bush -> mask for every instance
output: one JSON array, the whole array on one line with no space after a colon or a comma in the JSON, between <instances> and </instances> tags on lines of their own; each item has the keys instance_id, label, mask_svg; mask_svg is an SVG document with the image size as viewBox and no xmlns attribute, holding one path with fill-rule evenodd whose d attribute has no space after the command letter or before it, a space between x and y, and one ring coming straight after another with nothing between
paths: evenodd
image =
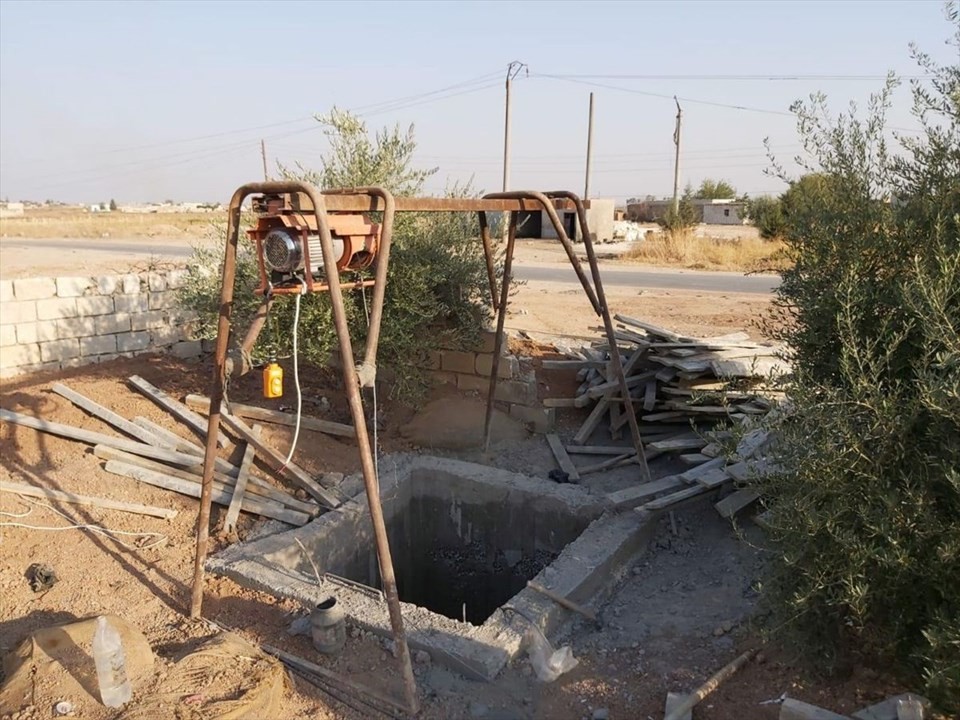
<instances>
[{"instance_id":1,"label":"bush","mask_svg":"<svg viewBox=\"0 0 960 720\"><path fill-rule=\"evenodd\" d=\"M790 345L795 375L792 416L782 424L775 456L783 471L764 482L764 499L772 511L778 554L764 592L779 627L792 630L812 656L843 662L866 659L887 663L923 678L929 693L950 711L960 710L960 243L960 66L937 67L927 56L913 50L930 83L913 82L914 113L924 132L900 141L900 153L889 155L885 138L885 113L896 81L892 78L872 100L866 120L858 120L853 110L830 123L822 95L795 106L800 136L811 159L807 177L786 208L784 240L795 265L784 272L777 303L792 322L778 332Z\"/></svg>"},{"instance_id":2,"label":"bush","mask_svg":"<svg viewBox=\"0 0 960 720\"><path fill-rule=\"evenodd\" d=\"M425 373L413 364L416 359L444 344L474 345L490 315L490 293L483 250L479 240L475 213L403 213L396 216L378 355L380 363L395 372L394 396L413 401L426 389ZM317 119L326 126L331 148L318 172L298 164L293 168L281 167L281 174L288 179L304 180L320 187L379 185L398 195L418 195L432 171L413 168L415 145L412 126L405 134L397 128L381 131L371 138L364 123L348 113L335 110L327 117ZM202 337L215 337L222 258L222 243L216 248L196 248L189 269L189 277L179 296L182 305L199 313L198 334ZM318 366L326 365L337 344L329 295L320 293L303 297L301 304L299 346L302 358ZM253 353L256 360L292 353L293 299L286 296L279 298ZM251 291L257 284L257 268L251 245L242 237L243 248L239 256L233 323L236 333L243 334L259 302ZM355 352L360 357L366 342L368 292L345 292L344 299ZM459 197L472 197L472 188L454 186L447 194Z\"/></svg>"},{"instance_id":3,"label":"bush","mask_svg":"<svg viewBox=\"0 0 960 720\"><path fill-rule=\"evenodd\" d=\"M752 224L757 228L762 239L777 239L783 235L786 225L780 198L764 197L759 197L748 201L747 208L747 214Z\"/></svg>"}]
</instances>

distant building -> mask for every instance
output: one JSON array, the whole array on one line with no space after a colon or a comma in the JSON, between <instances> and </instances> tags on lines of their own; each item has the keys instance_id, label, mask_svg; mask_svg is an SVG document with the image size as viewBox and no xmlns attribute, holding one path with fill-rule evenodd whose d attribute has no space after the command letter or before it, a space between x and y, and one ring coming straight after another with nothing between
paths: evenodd
<instances>
[{"instance_id":1,"label":"distant building","mask_svg":"<svg viewBox=\"0 0 960 720\"><path fill-rule=\"evenodd\" d=\"M689 201L695 210L697 222L708 224L727 225L742 225L746 223L745 214L746 203L731 199L696 199ZM662 221L672 206L672 198L661 200L645 200L627 203L626 219L642 222L657 222Z\"/></svg>"},{"instance_id":2,"label":"distant building","mask_svg":"<svg viewBox=\"0 0 960 720\"><path fill-rule=\"evenodd\" d=\"M586 218L593 242L599 243L612 242L615 211L615 203L614 199L590 198L586 210ZM535 239L557 239L557 234L547 212L543 210L517 212L518 222L517 237ZM566 235L572 240L582 241L576 211L558 211L558 216L564 227Z\"/></svg>"},{"instance_id":3,"label":"distant building","mask_svg":"<svg viewBox=\"0 0 960 720\"><path fill-rule=\"evenodd\" d=\"M5 203L0 203L0 217L4 218L17 217L22 217L24 214L24 203L20 202L7 202Z\"/></svg>"}]
</instances>

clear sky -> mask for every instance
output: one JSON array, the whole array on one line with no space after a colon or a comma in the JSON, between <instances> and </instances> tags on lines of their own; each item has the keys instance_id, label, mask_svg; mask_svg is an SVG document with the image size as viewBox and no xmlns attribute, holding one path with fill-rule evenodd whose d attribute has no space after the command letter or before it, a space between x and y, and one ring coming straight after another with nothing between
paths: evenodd
<instances>
[{"instance_id":1,"label":"clear sky","mask_svg":"<svg viewBox=\"0 0 960 720\"><path fill-rule=\"evenodd\" d=\"M837 110L879 88L888 69L907 76L918 74L907 47L912 40L943 62L957 62L941 1L766 2L252 2L56 2L0 0L0 198L77 201L227 200L237 185L262 178L259 140L264 137L270 161L316 165L326 139L312 116L335 106L362 111L370 127L415 124L420 164L440 168L426 189L439 194L447 182L473 178L477 190L500 190L502 167L504 73L510 60L527 62L531 76L520 75L513 87L512 188L582 190L589 91L596 92L593 196L667 195L672 191L675 93L684 105L682 184L721 176L752 195L782 190L781 182L765 175L764 136L785 159L798 152L794 120L786 111L793 100L823 89ZM914 128L907 86L899 89L890 124ZM741 76L819 76L797 79L745 79Z\"/></svg>"}]
</instances>

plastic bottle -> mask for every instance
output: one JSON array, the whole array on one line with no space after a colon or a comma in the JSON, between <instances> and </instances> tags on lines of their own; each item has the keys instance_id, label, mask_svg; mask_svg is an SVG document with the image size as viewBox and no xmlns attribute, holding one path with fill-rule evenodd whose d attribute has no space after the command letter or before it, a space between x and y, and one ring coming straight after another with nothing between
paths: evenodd
<instances>
[{"instance_id":1,"label":"plastic bottle","mask_svg":"<svg viewBox=\"0 0 960 720\"><path fill-rule=\"evenodd\" d=\"M113 708L120 707L131 699L132 689L126 673L125 657L119 633L109 624L106 617L98 616L92 647L102 702L107 706Z\"/></svg>"}]
</instances>

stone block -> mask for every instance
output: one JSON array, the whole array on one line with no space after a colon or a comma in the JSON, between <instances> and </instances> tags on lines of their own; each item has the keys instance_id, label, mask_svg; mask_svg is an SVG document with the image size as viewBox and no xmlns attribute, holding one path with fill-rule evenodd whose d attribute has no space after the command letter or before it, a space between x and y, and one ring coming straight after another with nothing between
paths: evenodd
<instances>
[{"instance_id":1,"label":"stone block","mask_svg":"<svg viewBox=\"0 0 960 720\"><path fill-rule=\"evenodd\" d=\"M167 290L167 280L164 274L157 272L150 272L147 277L148 287L151 292L161 292Z\"/></svg>"},{"instance_id":2,"label":"stone block","mask_svg":"<svg viewBox=\"0 0 960 720\"><path fill-rule=\"evenodd\" d=\"M57 299L41 300L37 301L36 306L36 317L40 320L52 320L64 318L76 317L78 313L77 308L77 300L74 298L55 298Z\"/></svg>"},{"instance_id":3,"label":"stone block","mask_svg":"<svg viewBox=\"0 0 960 720\"><path fill-rule=\"evenodd\" d=\"M475 355L471 352L467 352L448 350L441 351L441 369L445 371L469 374L475 373Z\"/></svg>"},{"instance_id":4,"label":"stone block","mask_svg":"<svg viewBox=\"0 0 960 720\"><path fill-rule=\"evenodd\" d=\"M554 408L530 407L514 404L510 404L510 416L530 426L533 431L537 433L545 433L550 432L555 428L556 422L556 411Z\"/></svg>"},{"instance_id":5,"label":"stone block","mask_svg":"<svg viewBox=\"0 0 960 720\"><path fill-rule=\"evenodd\" d=\"M167 313L162 310L152 310L138 314L134 314L130 316L131 324L131 329L135 331L164 327L169 324Z\"/></svg>"},{"instance_id":6,"label":"stone block","mask_svg":"<svg viewBox=\"0 0 960 720\"><path fill-rule=\"evenodd\" d=\"M17 344L16 326L12 325L4 325L0 327L0 347L12 346Z\"/></svg>"},{"instance_id":7,"label":"stone block","mask_svg":"<svg viewBox=\"0 0 960 720\"><path fill-rule=\"evenodd\" d=\"M16 330L17 343L24 344L34 343L38 342L38 323L23 323L15 326ZM49 321L53 326L53 331L56 332L55 322ZM57 339L55 338L47 338L50 339Z\"/></svg>"},{"instance_id":8,"label":"stone block","mask_svg":"<svg viewBox=\"0 0 960 720\"><path fill-rule=\"evenodd\" d=\"M40 362L40 346L35 343L31 343L28 345L11 345L8 347L0 348L0 366L5 368L18 367L22 365L29 365Z\"/></svg>"},{"instance_id":9,"label":"stone block","mask_svg":"<svg viewBox=\"0 0 960 720\"><path fill-rule=\"evenodd\" d=\"M151 292L149 298L149 310L171 309L176 307L176 293L172 291L166 291L164 292Z\"/></svg>"},{"instance_id":10,"label":"stone block","mask_svg":"<svg viewBox=\"0 0 960 720\"><path fill-rule=\"evenodd\" d=\"M99 295L113 295L121 287L122 281L122 277L117 275L106 275L93 278Z\"/></svg>"},{"instance_id":11,"label":"stone block","mask_svg":"<svg viewBox=\"0 0 960 720\"><path fill-rule=\"evenodd\" d=\"M56 284L53 278L26 278L12 280L15 299L21 301L48 299L56 296Z\"/></svg>"},{"instance_id":12,"label":"stone block","mask_svg":"<svg viewBox=\"0 0 960 720\"><path fill-rule=\"evenodd\" d=\"M81 297L88 294L88 291L96 288L96 284L92 277L58 277L55 282L57 296L62 298L71 297Z\"/></svg>"},{"instance_id":13,"label":"stone block","mask_svg":"<svg viewBox=\"0 0 960 720\"><path fill-rule=\"evenodd\" d=\"M117 335L117 348L119 353L126 353L140 351L149 347L150 341L150 333L145 331L136 332L122 333Z\"/></svg>"},{"instance_id":14,"label":"stone block","mask_svg":"<svg viewBox=\"0 0 960 720\"><path fill-rule=\"evenodd\" d=\"M0 302L6 303L11 302L15 299L13 288L13 284L11 280L0 280Z\"/></svg>"},{"instance_id":15,"label":"stone block","mask_svg":"<svg viewBox=\"0 0 960 720\"><path fill-rule=\"evenodd\" d=\"M497 334L495 330L482 330L479 346L476 352L483 353L494 353L496 338ZM507 343L504 341L502 348L506 349Z\"/></svg>"},{"instance_id":16,"label":"stone block","mask_svg":"<svg viewBox=\"0 0 960 720\"><path fill-rule=\"evenodd\" d=\"M72 358L79 357L80 353L79 341L75 338L64 339L48 342L43 342L39 344L42 362L61 361Z\"/></svg>"},{"instance_id":17,"label":"stone block","mask_svg":"<svg viewBox=\"0 0 960 720\"><path fill-rule=\"evenodd\" d=\"M168 289L177 289L184 286L189 275L188 269L179 268L168 271L166 275L166 281Z\"/></svg>"},{"instance_id":18,"label":"stone block","mask_svg":"<svg viewBox=\"0 0 960 720\"><path fill-rule=\"evenodd\" d=\"M98 336L80 338L80 350L81 356L96 355L111 353L116 353L117 349L117 335L100 335Z\"/></svg>"},{"instance_id":19,"label":"stone block","mask_svg":"<svg viewBox=\"0 0 960 720\"><path fill-rule=\"evenodd\" d=\"M141 281L139 276L135 274L127 274L120 277L121 285L121 290L124 295L135 295L141 293Z\"/></svg>"},{"instance_id":20,"label":"stone block","mask_svg":"<svg viewBox=\"0 0 960 720\"><path fill-rule=\"evenodd\" d=\"M500 401L518 404L524 406L536 406L538 402L537 384L534 382L526 382L515 380L500 380L497 384L494 399Z\"/></svg>"},{"instance_id":21,"label":"stone block","mask_svg":"<svg viewBox=\"0 0 960 720\"><path fill-rule=\"evenodd\" d=\"M19 342L47 342L61 339L59 332L58 321L54 320L47 320L29 324L18 326L18 334L21 328L25 328L24 333L24 338ZM31 334L33 339L31 340Z\"/></svg>"},{"instance_id":22,"label":"stone block","mask_svg":"<svg viewBox=\"0 0 960 720\"><path fill-rule=\"evenodd\" d=\"M178 326L167 326L156 328L150 331L151 344L156 347L168 346L183 340L183 330Z\"/></svg>"},{"instance_id":23,"label":"stone block","mask_svg":"<svg viewBox=\"0 0 960 720\"><path fill-rule=\"evenodd\" d=\"M114 297L106 296L91 296L76 299L78 314L82 316L93 316L109 314L115 312Z\"/></svg>"},{"instance_id":24,"label":"stone block","mask_svg":"<svg viewBox=\"0 0 960 720\"><path fill-rule=\"evenodd\" d=\"M99 356L95 355L89 355L74 358L66 359L61 362L61 367L64 369L71 368L75 368L98 363L100 360Z\"/></svg>"},{"instance_id":25,"label":"stone block","mask_svg":"<svg viewBox=\"0 0 960 720\"><path fill-rule=\"evenodd\" d=\"M501 355L498 368L498 378L505 379L511 379L516 377L519 371L519 362L516 356L508 355ZM475 370L478 375L488 377L492 374L493 358L493 353L478 353L476 357L476 363Z\"/></svg>"},{"instance_id":26,"label":"stone block","mask_svg":"<svg viewBox=\"0 0 960 720\"><path fill-rule=\"evenodd\" d=\"M472 391L486 393L489 389L489 379L480 377L473 374L457 374L457 386L460 390L468 392Z\"/></svg>"},{"instance_id":27,"label":"stone block","mask_svg":"<svg viewBox=\"0 0 960 720\"><path fill-rule=\"evenodd\" d=\"M116 313L130 313L132 314L145 312L148 310L149 302L148 294L125 295L118 295L113 298Z\"/></svg>"},{"instance_id":28,"label":"stone block","mask_svg":"<svg viewBox=\"0 0 960 720\"><path fill-rule=\"evenodd\" d=\"M72 318L61 319L56 321L58 339L66 339L91 336L97 334L95 319L94 317L76 317Z\"/></svg>"},{"instance_id":29,"label":"stone block","mask_svg":"<svg viewBox=\"0 0 960 720\"><path fill-rule=\"evenodd\" d=\"M15 301L13 302L3 302L0 306L0 325L15 324L37 321L37 306L35 301Z\"/></svg>"},{"instance_id":30,"label":"stone block","mask_svg":"<svg viewBox=\"0 0 960 720\"><path fill-rule=\"evenodd\" d=\"M197 340L191 341L183 341L175 343L169 350L176 357L185 359L198 357L202 354L201 341Z\"/></svg>"},{"instance_id":31,"label":"stone block","mask_svg":"<svg viewBox=\"0 0 960 720\"><path fill-rule=\"evenodd\" d=\"M105 334L112 334L130 331L132 329L131 320L131 314L124 312L120 312L109 315L104 315L95 317L96 334L100 335Z\"/></svg>"}]
</instances>

